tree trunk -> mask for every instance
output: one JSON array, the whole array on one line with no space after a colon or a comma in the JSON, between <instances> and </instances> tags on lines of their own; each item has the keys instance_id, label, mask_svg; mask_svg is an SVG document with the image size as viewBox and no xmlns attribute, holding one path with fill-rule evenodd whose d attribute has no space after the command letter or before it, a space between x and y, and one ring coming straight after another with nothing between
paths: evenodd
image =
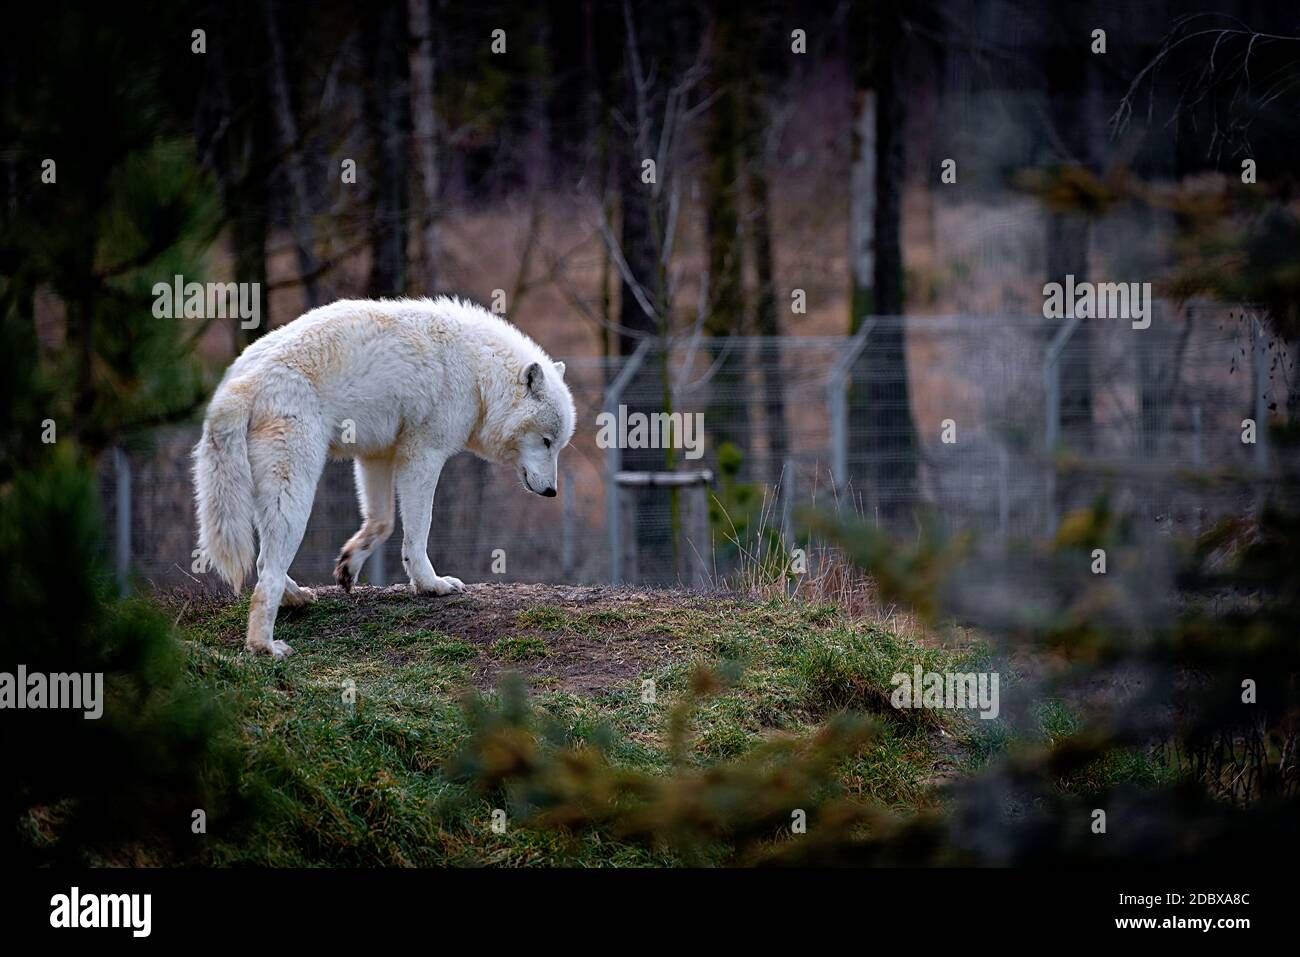
<instances>
[{"instance_id":1,"label":"tree trunk","mask_svg":"<svg viewBox=\"0 0 1300 957\"><path fill-rule=\"evenodd\" d=\"M758 335L770 338L770 343L761 358L765 413L768 442L768 479L773 486L780 482L788 450L781 343L777 311L770 215L766 172L759 166L751 169L749 186L750 198L753 205L753 251L758 289L756 312L756 331Z\"/></svg>"},{"instance_id":2,"label":"tree trunk","mask_svg":"<svg viewBox=\"0 0 1300 957\"><path fill-rule=\"evenodd\" d=\"M650 78L648 63L658 64L661 71L666 59L665 29L659 13L633 15L628 0L624 16L626 33L623 60L624 85L623 114L634 124L624 137L619 152L617 179L621 202L620 247L628 272L652 307L654 315L647 315L626 275L622 279L619 309L619 354L630 355L640 344L642 335L656 337L662 345L667 331L666 298L659 258L663 218L656 186L642 182L642 161L654 158L662 127L662 92ZM633 527L639 569L658 570L665 580L675 567L674 530L669 508L655 494L643 493L636 500ZM624 399L629 414L665 411L661 385L667 362L662 349L651 353L631 381ZM624 470L662 470L665 466L665 452L655 449L625 449L621 455ZM642 580L652 577L641 573Z\"/></svg>"},{"instance_id":3,"label":"tree trunk","mask_svg":"<svg viewBox=\"0 0 1300 957\"><path fill-rule=\"evenodd\" d=\"M652 204L649 187L640 181L640 162L635 152L628 152L620 164L620 186L621 214L619 246L629 274L652 304L657 301L657 269L654 239L651 232ZM627 276L622 278L618 321L621 327L619 338L619 353L626 356L634 352L641 339L636 333L655 335L658 331L656 317L646 315Z\"/></svg>"},{"instance_id":4,"label":"tree trunk","mask_svg":"<svg viewBox=\"0 0 1300 957\"><path fill-rule=\"evenodd\" d=\"M740 136L738 84L743 80L737 73L739 54L738 25L728 13L720 13L714 21L715 56L710 130L707 141L707 165L705 174L706 220L709 267L708 312L703 326L711 336L724 336L741 333L744 309L742 275L743 264L737 198L740 175L737 158L737 148Z\"/></svg>"},{"instance_id":5,"label":"tree trunk","mask_svg":"<svg viewBox=\"0 0 1300 957\"><path fill-rule=\"evenodd\" d=\"M878 11L873 59L877 94L876 133L876 196L874 220L875 251L873 281L876 312L883 316L901 316L904 309L901 205L904 186L903 165L904 113L904 39L901 14L893 5L882 5ZM886 320L873 330L867 351L869 358L867 391L870 414L871 480L880 519L893 524L907 516L916 498L917 452L910 407L910 391L905 345L905 328L900 320Z\"/></svg>"},{"instance_id":6,"label":"tree trunk","mask_svg":"<svg viewBox=\"0 0 1300 957\"><path fill-rule=\"evenodd\" d=\"M1090 55L1078 51L1078 35L1068 29L1046 48L1048 113L1055 137L1068 153L1062 159L1062 164L1080 166L1093 174L1100 173L1102 146L1105 136L1098 78ZM1060 434L1062 443L1081 452L1093 448L1093 414L1092 323L1084 318L1066 344L1060 356ZM1086 209L1051 211L1047 214L1046 259L1048 281L1065 283L1067 275L1073 275L1076 283L1088 280L1091 221ZM1063 25L1052 24L1049 36L1056 35Z\"/></svg>"},{"instance_id":7,"label":"tree trunk","mask_svg":"<svg viewBox=\"0 0 1300 957\"><path fill-rule=\"evenodd\" d=\"M307 310L313 308L321 302L317 281L317 263L314 248L310 194L301 153L299 132L290 99L288 71L274 7L274 0L263 0L262 6L270 56L268 73L271 104L281 152L290 189L290 218Z\"/></svg>"},{"instance_id":8,"label":"tree trunk","mask_svg":"<svg viewBox=\"0 0 1300 957\"><path fill-rule=\"evenodd\" d=\"M528 157L525 180L530 197L535 197L552 182L552 139L551 120L548 105L554 94L551 72L552 30L551 12L544 3L534 11L538 19L536 49L529 72L529 84L527 150Z\"/></svg>"},{"instance_id":9,"label":"tree trunk","mask_svg":"<svg viewBox=\"0 0 1300 957\"><path fill-rule=\"evenodd\" d=\"M875 55L878 97L876 117L876 191L874 215L875 246L873 283L876 311L883 316L900 315L903 309L903 274L901 220L902 194L904 188L903 165L903 143L905 130L901 14L891 6L881 6L876 34L877 44Z\"/></svg>"},{"instance_id":10,"label":"tree trunk","mask_svg":"<svg viewBox=\"0 0 1300 957\"><path fill-rule=\"evenodd\" d=\"M235 282L259 288L261 322L246 330L239 322L231 325L232 346L235 354L268 331L266 240L270 226L267 178L274 164L268 141L268 124L262 74L266 62L265 50L255 34L246 44L219 44L209 56L209 66L195 119L196 138L201 156L212 169L220 187L224 217L230 228ZM220 33L228 35L238 29L237 12L223 9L217 12Z\"/></svg>"},{"instance_id":11,"label":"tree trunk","mask_svg":"<svg viewBox=\"0 0 1300 957\"><path fill-rule=\"evenodd\" d=\"M855 89L850 180L850 214L849 233L851 278L852 282L849 334L856 333L863 319L874 312L874 229L876 174L876 94L874 89L860 85Z\"/></svg>"},{"instance_id":12,"label":"tree trunk","mask_svg":"<svg viewBox=\"0 0 1300 957\"><path fill-rule=\"evenodd\" d=\"M764 415L767 439L767 481L773 486L780 484L788 449L781 342L778 316L765 135L768 123L765 89L752 83L738 85L745 173L748 190L750 235L756 282L755 333L770 340L759 356L764 403ZM754 62L754 46L761 33L751 17L743 21L743 62Z\"/></svg>"},{"instance_id":13,"label":"tree trunk","mask_svg":"<svg viewBox=\"0 0 1300 957\"><path fill-rule=\"evenodd\" d=\"M369 292L374 297L405 295L406 289L406 174L407 140L404 122L406 97L401 67L405 42L402 9L397 0L386 0L377 9L368 46L370 55L369 118L375 169L369 178L372 188L372 252Z\"/></svg>"},{"instance_id":14,"label":"tree trunk","mask_svg":"<svg viewBox=\"0 0 1300 957\"><path fill-rule=\"evenodd\" d=\"M420 268L412 283L421 291L431 294L437 285L439 176L438 167L438 131L435 94L435 56L429 9L431 0L408 0L408 22L412 45L410 55L411 103L421 205L418 215L420 246Z\"/></svg>"},{"instance_id":15,"label":"tree trunk","mask_svg":"<svg viewBox=\"0 0 1300 957\"><path fill-rule=\"evenodd\" d=\"M610 173L611 112L607 107L609 92L606 76L597 66L597 14L592 0L583 0L582 8L583 30L584 140L587 146L584 156L584 179L594 168L597 199L601 206L602 220L612 220ZM600 355L606 358L612 357L615 341L612 332L614 321L610 283L612 264L608 244L602 244L600 275ZM606 366L607 375L613 375L612 367Z\"/></svg>"},{"instance_id":16,"label":"tree trunk","mask_svg":"<svg viewBox=\"0 0 1300 957\"><path fill-rule=\"evenodd\" d=\"M875 81L868 70L858 64L855 74L850 182L849 258L851 286L848 332L852 335L857 333L863 321L874 313L876 166L876 91L869 85ZM847 410L846 460L849 481L859 488L867 479L866 466L870 458L869 427L871 412L865 374L865 359L858 359L848 385ZM859 61L868 61L867 56L859 55Z\"/></svg>"},{"instance_id":17,"label":"tree trunk","mask_svg":"<svg viewBox=\"0 0 1300 957\"><path fill-rule=\"evenodd\" d=\"M708 301L704 332L717 339L742 334L745 308L743 286L743 249L738 210L738 194L741 182L738 154L741 139L740 84L753 81L745 75L742 28L737 10L719 2L714 8L714 50L711 119L706 148L708 152L705 176L706 212L706 232L708 251ZM720 363L712 383L710 404L706 414L715 443L731 442L746 454L750 451L749 408L745 377L750 357L723 342L716 347L727 352Z\"/></svg>"},{"instance_id":18,"label":"tree trunk","mask_svg":"<svg viewBox=\"0 0 1300 957\"><path fill-rule=\"evenodd\" d=\"M242 322L236 325L238 348L250 344L269 330L267 261L265 251L266 238L269 227L267 190L264 178L253 171L237 189L239 207L233 210L232 237L234 249L235 280L242 284L255 284L261 295L260 310L261 321L255 326L245 329Z\"/></svg>"}]
</instances>

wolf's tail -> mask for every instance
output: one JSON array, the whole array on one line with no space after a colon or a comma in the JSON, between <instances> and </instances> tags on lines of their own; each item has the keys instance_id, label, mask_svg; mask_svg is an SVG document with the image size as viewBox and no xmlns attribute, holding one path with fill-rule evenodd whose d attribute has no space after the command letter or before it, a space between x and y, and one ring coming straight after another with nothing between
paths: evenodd
<instances>
[{"instance_id":1,"label":"wolf's tail","mask_svg":"<svg viewBox=\"0 0 1300 957\"><path fill-rule=\"evenodd\" d=\"M200 440L194 449L194 478L200 554L238 594L255 556L253 484L247 446L249 404L243 396L218 393L209 408Z\"/></svg>"}]
</instances>

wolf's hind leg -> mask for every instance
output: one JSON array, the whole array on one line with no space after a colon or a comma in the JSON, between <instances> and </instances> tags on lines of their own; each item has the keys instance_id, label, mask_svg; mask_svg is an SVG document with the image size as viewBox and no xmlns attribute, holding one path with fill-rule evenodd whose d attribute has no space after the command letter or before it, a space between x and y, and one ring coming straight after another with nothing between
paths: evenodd
<instances>
[{"instance_id":1,"label":"wolf's hind leg","mask_svg":"<svg viewBox=\"0 0 1300 957\"><path fill-rule=\"evenodd\" d=\"M287 573L303 537L325 456L326 437L315 433L301 418L284 418L253 426L249 436L249 457L255 492L256 517L260 548L257 564L258 580L250 601L246 646L252 652L269 654L278 659L293 652L288 644L273 638L276 614L292 582ZM293 583L297 598L305 591Z\"/></svg>"},{"instance_id":2,"label":"wolf's hind leg","mask_svg":"<svg viewBox=\"0 0 1300 957\"><path fill-rule=\"evenodd\" d=\"M391 457L357 458L354 463L354 472L363 521L361 528L344 544L336 561L333 578L346 591L350 591L369 555L390 537L394 522L394 463Z\"/></svg>"}]
</instances>

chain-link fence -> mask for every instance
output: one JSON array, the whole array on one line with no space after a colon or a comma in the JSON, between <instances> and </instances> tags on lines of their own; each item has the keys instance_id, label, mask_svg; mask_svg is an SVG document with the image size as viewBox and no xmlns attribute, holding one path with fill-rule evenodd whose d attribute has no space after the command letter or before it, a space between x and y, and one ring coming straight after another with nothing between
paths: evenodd
<instances>
[{"instance_id":1,"label":"chain-link fence","mask_svg":"<svg viewBox=\"0 0 1300 957\"><path fill-rule=\"evenodd\" d=\"M688 337L665 344L647 339L631 357L569 361L566 376L578 407L578 432L561 458L561 495L548 501L522 490L512 472L463 454L447 464L435 500L430 555L437 570L469 580L708 582L730 572L747 543L765 537L792 541L799 505L851 510L874 521L911 529L918 506L948 530L973 530L982 541L1003 544L1052 532L1063 513L1106 495L1159 526L1203 527L1219 515L1242 513L1269 467L1266 421L1292 401L1291 360L1253 314L1214 305L1158 306L1150 328L1136 330L1125 320L1054 321L1040 318L872 317L851 337ZM215 583L197 559L189 455L199 430L191 427L158 431L148 446L116 451L102 463L101 480L111 555L120 574L162 585ZM350 463L330 462L322 477L307 532L290 574L304 584L329 583L338 549L360 524ZM388 582L400 575L400 531L369 561L362 580Z\"/></svg>"},{"instance_id":2,"label":"chain-link fence","mask_svg":"<svg viewBox=\"0 0 1300 957\"><path fill-rule=\"evenodd\" d=\"M971 529L1002 541L1050 533L1063 513L1107 496L1159 524L1202 523L1217 516L1241 512L1250 503L1252 483L1270 472L1267 422L1291 400L1290 360L1253 313L1197 302L1178 310L1159 302L1148 329L1120 319L1057 320L877 319L866 333L866 345L854 366L849 421L847 452L865 513L884 520L901 497L908 505L919 498L949 528ZM906 366L896 361L898 341L905 341Z\"/></svg>"}]
</instances>

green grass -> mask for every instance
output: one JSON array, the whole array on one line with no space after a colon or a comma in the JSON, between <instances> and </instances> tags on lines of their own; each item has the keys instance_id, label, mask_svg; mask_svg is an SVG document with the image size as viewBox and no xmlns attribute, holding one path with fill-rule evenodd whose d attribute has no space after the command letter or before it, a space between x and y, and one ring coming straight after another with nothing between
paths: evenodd
<instances>
[{"instance_id":1,"label":"green grass","mask_svg":"<svg viewBox=\"0 0 1300 957\"><path fill-rule=\"evenodd\" d=\"M518 624L524 628L538 628L552 630L559 630L565 628L569 623L569 616L561 609L551 606L543 605L528 609L518 615Z\"/></svg>"},{"instance_id":2,"label":"green grass","mask_svg":"<svg viewBox=\"0 0 1300 957\"><path fill-rule=\"evenodd\" d=\"M540 605L520 612L504 624L521 632L494 639L473 633L447 634L427 618L429 604L386 597L378 602L324 598L308 608L281 614L276 633L294 645L297 654L280 663L242 653L246 600L180 613L194 679L212 683L237 712L246 758L241 787L259 813L238 827L212 822L203 860L222 865L644 865L677 863L670 853L590 832L570 834L513 820L502 835L491 829L493 803L450 772L471 729L461 702L467 687L512 668L550 667L565 660L568 642L607 638L613 655L633 643L655 652L595 690L576 691L546 675L532 701L538 715L567 743L600 748L619 767L666 774L674 762L668 746L670 714L701 664L729 676L729 687L703 701L690 718L687 766L701 768L741 757L779 736L812 735L842 710L874 715L881 729L877 741L837 769L838 783L848 795L906 815L940 801L936 781L956 763L977 763L985 742L966 718L938 712L901 712L889 707L890 675L919 663L928 670L970 670L973 656L919 645L875 626L852 626L826 608L784 602L657 605L653 595L597 609ZM646 680L654 682L655 704L641 700ZM497 701L489 681L486 701Z\"/></svg>"},{"instance_id":3,"label":"green grass","mask_svg":"<svg viewBox=\"0 0 1300 957\"><path fill-rule=\"evenodd\" d=\"M1151 786L1172 782L1176 771L1145 748L1111 749L1058 781L1058 786L1063 792L1083 794L1097 793L1124 784ZM1085 731L1080 715L1060 699L1046 699L1038 704L1037 715L1041 735L1050 744Z\"/></svg>"},{"instance_id":4,"label":"green grass","mask_svg":"<svg viewBox=\"0 0 1300 957\"><path fill-rule=\"evenodd\" d=\"M492 650L493 656L508 661L518 662L545 657L548 653L547 645L542 639L534 637L515 638L501 639L494 644Z\"/></svg>"}]
</instances>

